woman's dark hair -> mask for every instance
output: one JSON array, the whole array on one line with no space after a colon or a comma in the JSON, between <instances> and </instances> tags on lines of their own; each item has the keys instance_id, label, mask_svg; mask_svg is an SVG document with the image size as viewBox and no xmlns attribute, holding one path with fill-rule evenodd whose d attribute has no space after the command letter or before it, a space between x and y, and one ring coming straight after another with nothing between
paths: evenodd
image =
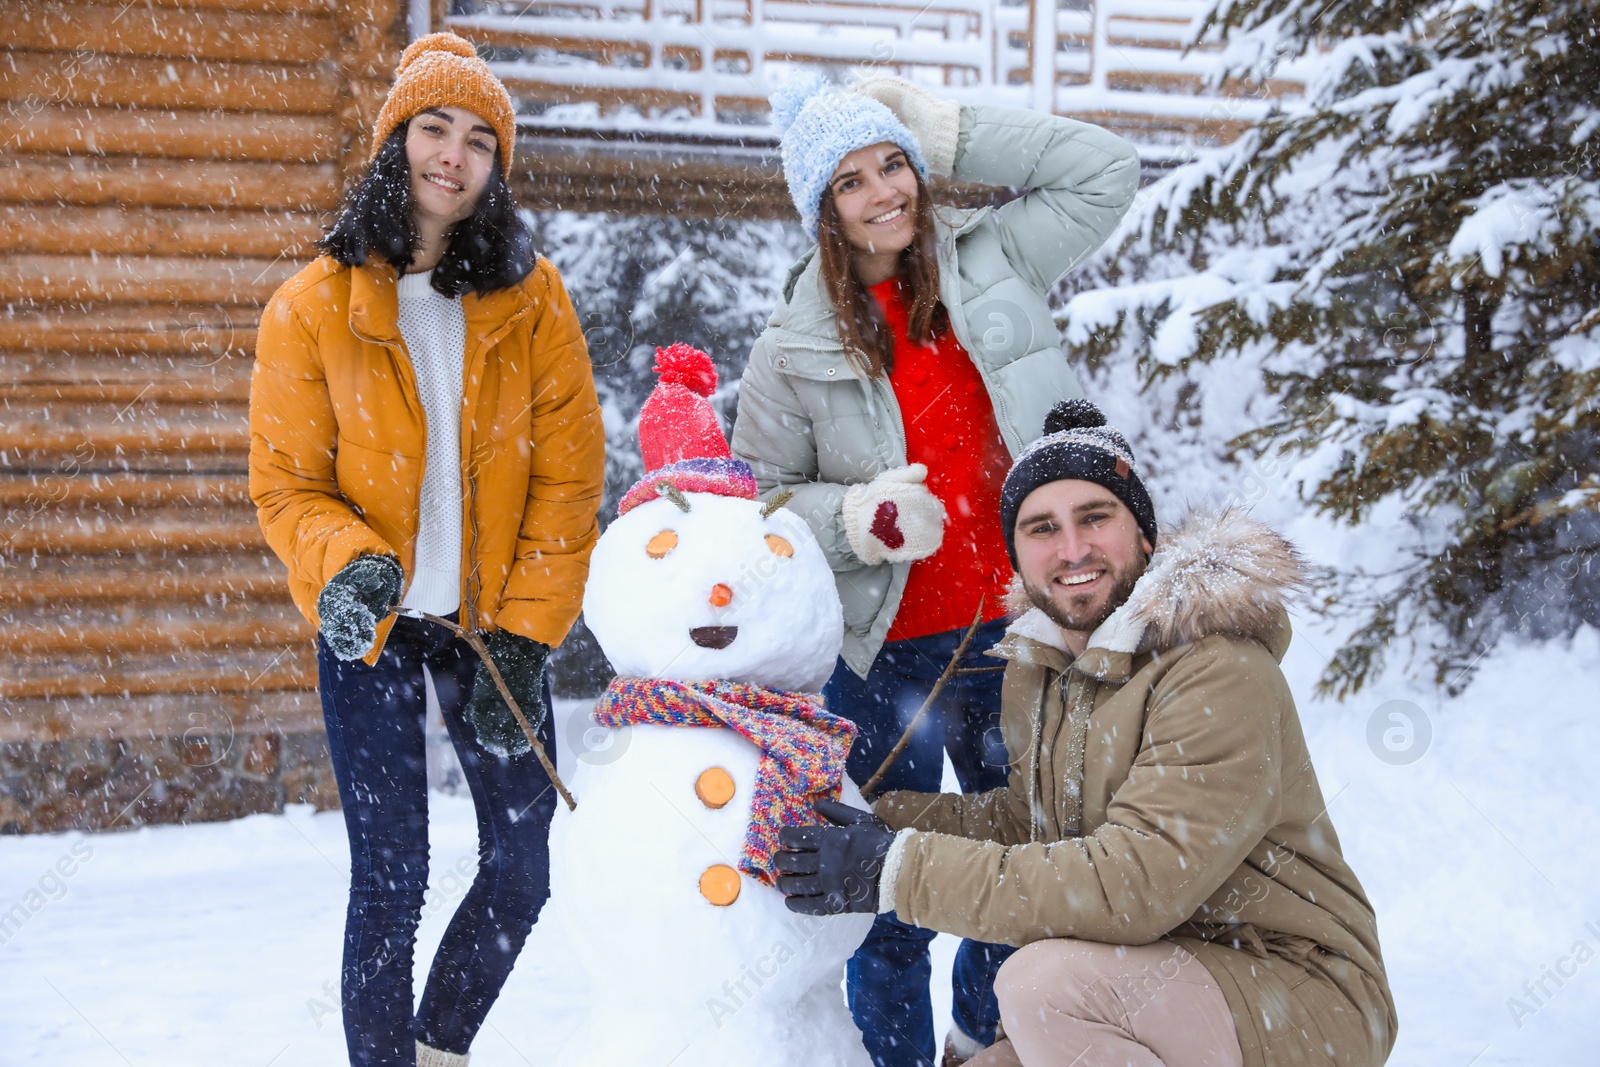
<instances>
[{"instance_id":1,"label":"woman's dark hair","mask_svg":"<svg viewBox=\"0 0 1600 1067\"><path fill-rule=\"evenodd\" d=\"M852 249L846 237L831 188L823 193L819 211L818 230L821 277L834 311L840 341L850 358L871 378L889 374L893 368L893 339L877 303L857 278L851 266ZM948 327L948 314L939 299L939 273L933 202L921 174L917 174L917 199L913 215L914 238L900 256L900 273L909 291L908 337L916 343L929 343Z\"/></svg>"},{"instance_id":2,"label":"woman's dark hair","mask_svg":"<svg viewBox=\"0 0 1600 1067\"><path fill-rule=\"evenodd\" d=\"M358 182L347 192L337 215L317 247L347 267L363 264L369 254L377 254L403 274L412 262L418 237L411 206L411 176L405 146L408 123L403 123L390 134ZM432 289L455 298L468 290L481 294L517 285L529 274L537 262L531 232L518 213L513 193L502 175L497 147L495 164L472 215L451 228L448 246L431 279Z\"/></svg>"}]
</instances>

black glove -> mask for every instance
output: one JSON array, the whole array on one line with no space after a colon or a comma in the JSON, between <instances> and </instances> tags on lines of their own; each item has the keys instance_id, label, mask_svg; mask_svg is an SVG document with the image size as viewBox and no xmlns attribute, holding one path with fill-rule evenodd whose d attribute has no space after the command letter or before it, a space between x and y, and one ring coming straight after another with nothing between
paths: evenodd
<instances>
[{"instance_id":1,"label":"black glove","mask_svg":"<svg viewBox=\"0 0 1600 1067\"><path fill-rule=\"evenodd\" d=\"M363 555L348 563L328 581L319 594L317 605L320 633L338 659L349 661L359 659L369 651L376 639L377 622L391 613L401 597L405 573L393 557L378 555Z\"/></svg>"},{"instance_id":2,"label":"black glove","mask_svg":"<svg viewBox=\"0 0 1600 1067\"><path fill-rule=\"evenodd\" d=\"M780 850L775 857L778 889L785 894L788 909L801 914L830 915L852 912L875 913L879 910L879 883L885 857L897 833L871 813L834 800L819 799L814 804L816 811L834 825L780 828L779 835Z\"/></svg>"},{"instance_id":3,"label":"black glove","mask_svg":"<svg viewBox=\"0 0 1600 1067\"><path fill-rule=\"evenodd\" d=\"M544 696L544 673L551 650L549 646L500 628L487 635L486 644L504 682L534 731L538 731L548 712ZM466 716L483 748L497 756L519 756L531 751L531 745L485 665L480 663L475 677L472 695L466 709Z\"/></svg>"}]
</instances>

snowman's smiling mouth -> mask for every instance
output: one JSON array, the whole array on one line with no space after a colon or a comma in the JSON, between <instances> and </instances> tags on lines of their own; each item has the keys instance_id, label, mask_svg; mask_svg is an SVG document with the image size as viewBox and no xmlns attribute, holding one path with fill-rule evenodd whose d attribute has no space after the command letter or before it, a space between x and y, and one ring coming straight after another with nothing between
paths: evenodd
<instances>
[{"instance_id":1,"label":"snowman's smiling mouth","mask_svg":"<svg viewBox=\"0 0 1600 1067\"><path fill-rule=\"evenodd\" d=\"M700 647L714 649L722 649L728 647L736 638L739 628L735 626L703 626L690 629L689 634L693 642Z\"/></svg>"}]
</instances>

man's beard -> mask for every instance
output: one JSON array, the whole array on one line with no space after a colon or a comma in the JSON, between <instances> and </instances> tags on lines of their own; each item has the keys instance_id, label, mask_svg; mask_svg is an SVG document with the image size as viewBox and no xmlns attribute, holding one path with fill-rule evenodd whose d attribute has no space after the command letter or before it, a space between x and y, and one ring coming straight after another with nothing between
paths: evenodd
<instances>
[{"instance_id":1,"label":"man's beard","mask_svg":"<svg viewBox=\"0 0 1600 1067\"><path fill-rule=\"evenodd\" d=\"M1041 611L1058 626L1065 630L1090 634L1127 601L1135 585L1147 567L1148 559L1141 554L1137 562L1120 572L1105 561L1100 561L1095 565L1104 566L1113 583L1110 591L1103 604L1097 607L1090 596L1069 597L1066 608L1050 596L1048 589L1059 574L1082 569L1083 563L1056 568L1046 577L1047 589L1041 589L1023 579L1023 586L1030 603Z\"/></svg>"}]
</instances>

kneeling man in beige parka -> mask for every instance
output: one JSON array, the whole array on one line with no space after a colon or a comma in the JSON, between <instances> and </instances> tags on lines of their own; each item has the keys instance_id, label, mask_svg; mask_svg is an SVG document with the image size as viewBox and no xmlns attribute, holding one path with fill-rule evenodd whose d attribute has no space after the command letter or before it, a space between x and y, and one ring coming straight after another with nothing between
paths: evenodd
<instances>
[{"instance_id":1,"label":"kneeling man in beige parka","mask_svg":"<svg viewBox=\"0 0 1600 1067\"><path fill-rule=\"evenodd\" d=\"M978 940L1023 946L1001 969L996 985L1004 1037L988 1050L947 1050L949 1063L974 1052L970 1067L1105 1065L1152 1067L1374 1067L1385 1062L1398 1028L1371 906L1341 852L1279 661L1291 640L1285 600L1301 583L1301 563L1292 545L1237 510L1199 516L1160 534L1130 446L1087 401L1070 400L1052 410L1044 435L1019 456L1002 491L1003 525L1019 580L1020 615L990 654L1006 660L1002 721L1011 761L1007 786L976 796L891 792L876 800L873 814L822 800L816 808L832 825L783 829L778 885L799 912L894 911L902 921Z\"/></svg>"}]
</instances>

